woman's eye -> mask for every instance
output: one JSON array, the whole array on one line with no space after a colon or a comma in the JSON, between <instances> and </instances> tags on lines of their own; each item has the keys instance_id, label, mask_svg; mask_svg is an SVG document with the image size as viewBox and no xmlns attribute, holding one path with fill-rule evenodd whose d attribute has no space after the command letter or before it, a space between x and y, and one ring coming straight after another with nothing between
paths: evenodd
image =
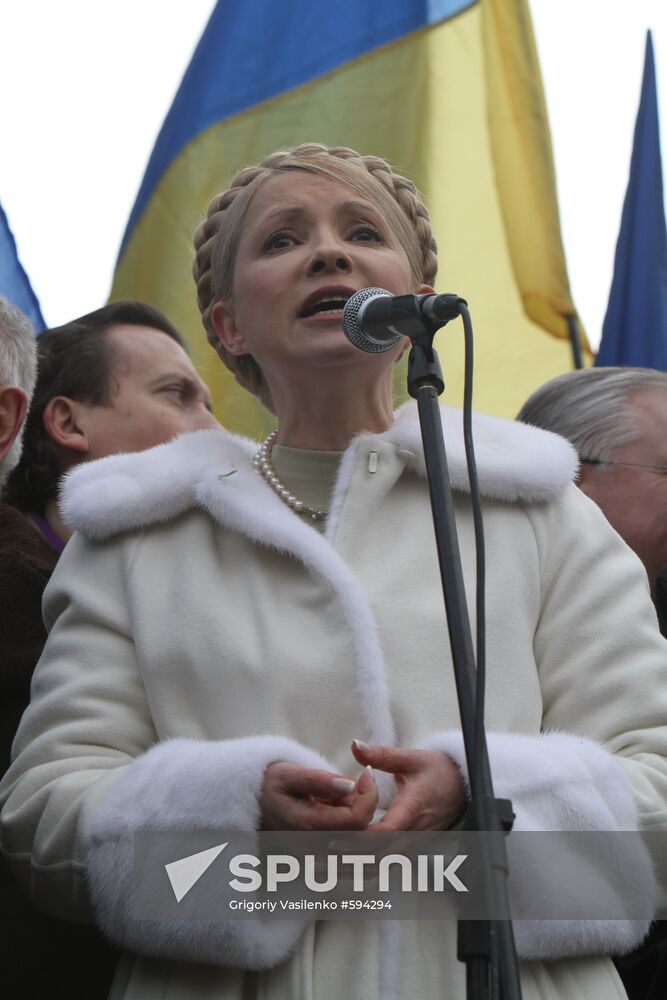
<instances>
[{"instance_id":1,"label":"woman's eye","mask_svg":"<svg viewBox=\"0 0 667 1000\"><path fill-rule=\"evenodd\" d=\"M292 245L295 241L295 237L287 231L279 231L269 235L264 242L264 251L280 250L284 249Z\"/></svg>"},{"instance_id":2,"label":"woman's eye","mask_svg":"<svg viewBox=\"0 0 667 1000\"><path fill-rule=\"evenodd\" d=\"M366 224L355 228L352 239L364 242L377 242L381 241L381 235L379 231L374 225Z\"/></svg>"}]
</instances>

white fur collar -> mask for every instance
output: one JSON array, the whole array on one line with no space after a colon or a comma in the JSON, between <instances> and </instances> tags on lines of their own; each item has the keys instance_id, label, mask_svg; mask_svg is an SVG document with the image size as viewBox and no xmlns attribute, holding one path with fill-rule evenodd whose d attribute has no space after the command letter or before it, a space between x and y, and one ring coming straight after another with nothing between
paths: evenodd
<instances>
[{"instance_id":1,"label":"white fur collar","mask_svg":"<svg viewBox=\"0 0 667 1000\"><path fill-rule=\"evenodd\" d=\"M524 424L474 412L472 422L475 453L481 494L485 497L512 502L532 503L554 499L576 476L578 469L578 457L572 445L561 436ZM461 410L441 406L441 415L451 484L455 491L469 492L469 483L465 456ZM398 410L394 424L382 437L400 449L414 452L412 467L425 476L425 464L416 402L408 402Z\"/></svg>"},{"instance_id":2,"label":"white fur collar","mask_svg":"<svg viewBox=\"0 0 667 1000\"><path fill-rule=\"evenodd\" d=\"M220 429L194 432L144 452L112 456L79 466L63 480L60 505L65 523L92 538L101 539L126 531L164 522L196 506L205 507L216 519L228 524L226 517L210 503L212 481L228 478L233 494L244 493L246 512L274 516L279 511L292 514L255 473L250 463L258 444ZM571 445L559 436L516 422L475 413L473 427L481 495L505 501L531 503L554 499L577 473L577 456ZM408 403L399 410L394 424L381 438L414 455L409 464L420 474L425 474L420 428L416 416L416 404ZM450 476L454 490L469 490L460 411L443 407L442 416ZM360 437L353 441L342 462L336 490L339 494L346 486Z\"/></svg>"}]
</instances>

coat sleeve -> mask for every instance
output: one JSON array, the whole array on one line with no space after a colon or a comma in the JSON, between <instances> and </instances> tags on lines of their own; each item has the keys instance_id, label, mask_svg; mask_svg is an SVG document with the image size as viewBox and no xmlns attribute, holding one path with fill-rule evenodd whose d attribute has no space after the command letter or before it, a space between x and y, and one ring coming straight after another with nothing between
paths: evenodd
<instances>
[{"instance_id":1,"label":"coat sleeve","mask_svg":"<svg viewBox=\"0 0 667 1000\"><path fill-rule=\"evenodd\" d=\"M20 882L41 909L55 916L98 923L114 943L147 954L249 968L268 968L286 957L305 927L304 921L275 921L269 926L263 919L209 923L164 922L160 924L132 918L133 836L137 830L184 831L198 829L251 831L258 827L264 770L271 761L280 760L333 771L334 767L314 751L291 740L270 734L243 739L211 741L180 739L158 742L131 634L131 623L125 595L137 538L94 544L75 534L63 554L45 596L45 613L52 630L34 676L31 703L23 718L13 748L14 761L0 786L2 849Z\"/></svg>"},{"instance_id":2,"label":"coat sleeve","mask_svg":"<svg viewBox=\"0 0 667 1000\"><path fill-rule=\"evenodd\" d=\"M539 614L535 624L534 651L543 705L540 735L488 732L489 755L496 796L513 800L516 831L666 831L667 815L667 643L659 634L643 566L605 520L598 508L573 486L557 501L525 508L535 539ZM647 920L620 919L624 900L629 913L650 911L661 891L657 881L667 885L665 852L652 856L636 837L611 839L609 856L602 851L596 860L601 885L613 893L620 906L611 921L576 919L545 924L535 920L518 925L517 942L521 958L546 959L570 955L626 951L640 943L648 928ZM460 732L443 732L430 736L423 745L447 753L457 763L467 783L467 768ZM525 900L556 891L543 864L541 872L524 867L532 884L521 885L521 874L515 875L515 890ZM617 855L628 846L628 856Z\"/></svg>"},{"instance_id":3,"label":"coat sleeve","mask_svg":"<svg viewBox=\"0 0 667 1000\"><path fill-rule=\"evenodd\" d=\"M597 506L576 488L567 491L561 503L532 515L541 568L541 612L534 643L543 701L543 729L580 733L598 742L619 760L633 794L641 830L667 830L667 641L660 636L644 567L604 518Z\"/></svg>"}]
</instances>

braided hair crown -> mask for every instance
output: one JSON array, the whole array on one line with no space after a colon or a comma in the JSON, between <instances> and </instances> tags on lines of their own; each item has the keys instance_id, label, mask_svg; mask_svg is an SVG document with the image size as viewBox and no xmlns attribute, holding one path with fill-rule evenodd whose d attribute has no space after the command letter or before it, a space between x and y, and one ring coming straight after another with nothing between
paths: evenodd
<instances>
[{"instance_id":1,"label":"braided hair crown","mask_svg":"<svg viewBox=\"0 0 667 1000\"><path fill-rule=\"evenodd\" d=\"M285 171L303 170L333 179L356 189L377 203L403 246L417 283L433 284L437 271L437 247L432 231L429 214L412 181L393 171L387 162L379 157L361 154L347 147L329 147L315 142L268 154L257 165L244 168L234 177L226 191L213 198L208 207L206 217L195 231L193 273L196 285L198 304L208 339L242 386L258 397L269 409L273 409L269 390L259 365L251 355L236 356L229 353L221 343L212 324L211 314L215 302L232 298L234 262L246 212L254 192L268 179Z\"/></svg>"}]
</instances>

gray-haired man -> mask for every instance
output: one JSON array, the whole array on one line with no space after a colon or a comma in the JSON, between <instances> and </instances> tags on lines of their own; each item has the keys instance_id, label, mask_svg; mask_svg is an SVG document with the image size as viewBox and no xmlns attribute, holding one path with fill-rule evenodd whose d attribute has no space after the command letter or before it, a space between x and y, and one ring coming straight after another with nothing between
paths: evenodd
<instances>
[{"instance_id":1,"label":"gray-haired man","mask_svg":"<svg viewBox=\"0 0 667 1000\"><path fill-rule=\"evenodd\" d=\"M21 312L0 296L0 492L10 472L17 464L21 454L21 434L36 377L36 345L34 332L29 321Z\"/></svg>"},{"instance_id":2,"label":"gray-haired man","mask_svg":"<svg viewBox=\"0 0 667 1000\"><path fill-rule=\"evenodd\" d=\"M3 502L0 506L0 648L2 652L2 668L0 675L0 772L4 773L9 763L9 750L16 727L27 702L31 673L47 636L41 618L41 597L56 562L56 555L26 518ZM22 431L36 377L36 349L34 332L27 318L17 309L0 296L0 496L12 469L20 459Z\"/></svg>"},{"instance_id":3,"label":"gray-haired man","mask_svg":"<svg viewBox=\"0 0 667 1000\"><path fill-rule=\"evenodd\" d=\"M658 573L667 566L667 374L651 369L611 367L578 370L558 376L533 393L521 409L517 419L555 432L570 440L579 454L581 467L578 485L601 508L612 525L644 563L654 598Z\"/></svg>"}]
</instances>

